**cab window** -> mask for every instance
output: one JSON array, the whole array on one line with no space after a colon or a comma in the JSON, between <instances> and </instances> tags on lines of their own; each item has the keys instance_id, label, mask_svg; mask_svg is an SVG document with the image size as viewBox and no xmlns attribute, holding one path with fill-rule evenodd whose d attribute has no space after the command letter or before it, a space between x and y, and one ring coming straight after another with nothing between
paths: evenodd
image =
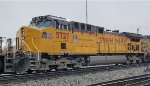
<instances>
[{"instance_id":1,"label":"cab window","mask_svg":"<svg viewBox=\"0 0 150 86\"><path fill-rule=\"evenodd\" d=\"M48 21L39 21L37 24L37 26L41 26L46 27L52 26L52 21L50 20Z\"/></svg>"}]
</instances>

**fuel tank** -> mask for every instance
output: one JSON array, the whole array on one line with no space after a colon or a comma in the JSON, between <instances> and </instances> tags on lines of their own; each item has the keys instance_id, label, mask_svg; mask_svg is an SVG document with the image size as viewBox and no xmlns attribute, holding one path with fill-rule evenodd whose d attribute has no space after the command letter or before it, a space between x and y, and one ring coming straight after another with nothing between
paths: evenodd
<instances>
[{"instance_id":1,"label":"fuel tank","mask_svg":"<svg viewBox=\"0 0 150 86\"><path fill-rule=\"evenodd\" d=\"M90 56L90 60L89 65L94 66L95 65L108 64L117 64L126 63L127 61L126 56L120 55L118 56Z\"/></svg>"}]
</instances>

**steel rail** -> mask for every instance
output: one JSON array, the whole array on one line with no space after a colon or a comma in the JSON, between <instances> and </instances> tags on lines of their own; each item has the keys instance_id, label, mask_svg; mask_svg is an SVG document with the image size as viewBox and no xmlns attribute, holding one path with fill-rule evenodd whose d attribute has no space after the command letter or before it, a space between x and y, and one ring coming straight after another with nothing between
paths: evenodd
<instances>
[{"instance_id":1,"label":"steel rail","mask_svg":"<svg viewBox=\"0 0 150 86\"><path fill-rule=\"evenodd\" d=\"M74 70L72 69L64 71L64 70L55 71L45 72L40 73L24 74L16 74L2 75L4 74L0 75L0 85L7 84L15 83L25 81L40 79L44 79L48 78L51 79L57 77L72 75L80 75L84 74L93 73L107 71L112 71L122 69L126 69L136 67L140 67L150 65L149 63L145 64L131 65L116 65L118 66L114 65L98 66L94 67L96 66L92 67L90 65L90 67L75 69Z\"/></svg>"},{"instance_id":2,"label":"steel rail","mask_svg":"<svg viewBox=\"0 0 150 86\"><path fill-rule=\"evenodd\" d=\"M145 86L145 85L149 86L150 84L150 74L145 74L143 75L135 76L121 79L119 79L111 81L99 83L88 85L89 86Z\"/></svg>"}]
</instances>

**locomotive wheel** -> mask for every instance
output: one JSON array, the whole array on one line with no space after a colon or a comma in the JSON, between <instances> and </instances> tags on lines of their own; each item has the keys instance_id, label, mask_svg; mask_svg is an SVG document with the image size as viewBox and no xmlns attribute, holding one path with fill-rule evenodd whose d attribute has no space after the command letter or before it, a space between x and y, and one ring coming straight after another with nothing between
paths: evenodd
<instances>
[{"instance_id":1,"label":"locomotive wheel","mask_svg":"<svg viewBox=\"0 0 150 86\"><path fill-rule=\"evenodd\" d=\"M81 65L86 66L88 65L90 61L90 57L84 57L84 63Z\"/></svg>"},{"instance_id":2,"label":"locomotive wheel","mask_svg":"<svg viewBox=\"0 0 150 86\"><path fill-rule=\"evenodd\" d=\"M130 64L133 64L133 60L130 60Z\"/></svg>"}]
</instances>

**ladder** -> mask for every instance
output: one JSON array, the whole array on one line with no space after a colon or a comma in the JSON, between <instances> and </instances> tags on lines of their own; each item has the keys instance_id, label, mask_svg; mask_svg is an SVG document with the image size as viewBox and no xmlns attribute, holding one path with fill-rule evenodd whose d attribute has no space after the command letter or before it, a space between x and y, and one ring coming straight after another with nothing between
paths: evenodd
<instances>
[{"instance_id":1,"label":"ladder","mask_svg":"<svg viewBox=\"0 0 150 86\"><path fill-rule=\"evenodd\" d=\"M6 44L7 44L6 48L7 46L5 55L4 60L5 64L4 65L4 70L5 74L7 72L15 72L14 65L14 60L15 56L13 50L12 41L11 37L9 40L8 38Z\"/></svg>"},{"instance_id":2,"label":"ladder","mask_svg":"<svg viewBox=\"0 0 150 86\"><path fill-rule=\"evenodd\" d=\"M27 54L30 59L30 69L32 69L36 70L38 66L37 64L38 64L37 58L36 55L37 54L29 53Z\"/></svg>"},{"instance_id":3,"label":"ladder","mask_svg":"<svg viewBox=\"0 0 150 86\"><path fill-rule=\"evenodd\" d=\"M32 38L32 43L35 48L37 51L38 52L33 54L30 52L31 53L27 55L30 57L30 61L31 63L30 68L33 69L37 70L39 68L40 64L39 62L40 56L39 50L34 43L34 38Z\"/></svg>"}]
</instances>

